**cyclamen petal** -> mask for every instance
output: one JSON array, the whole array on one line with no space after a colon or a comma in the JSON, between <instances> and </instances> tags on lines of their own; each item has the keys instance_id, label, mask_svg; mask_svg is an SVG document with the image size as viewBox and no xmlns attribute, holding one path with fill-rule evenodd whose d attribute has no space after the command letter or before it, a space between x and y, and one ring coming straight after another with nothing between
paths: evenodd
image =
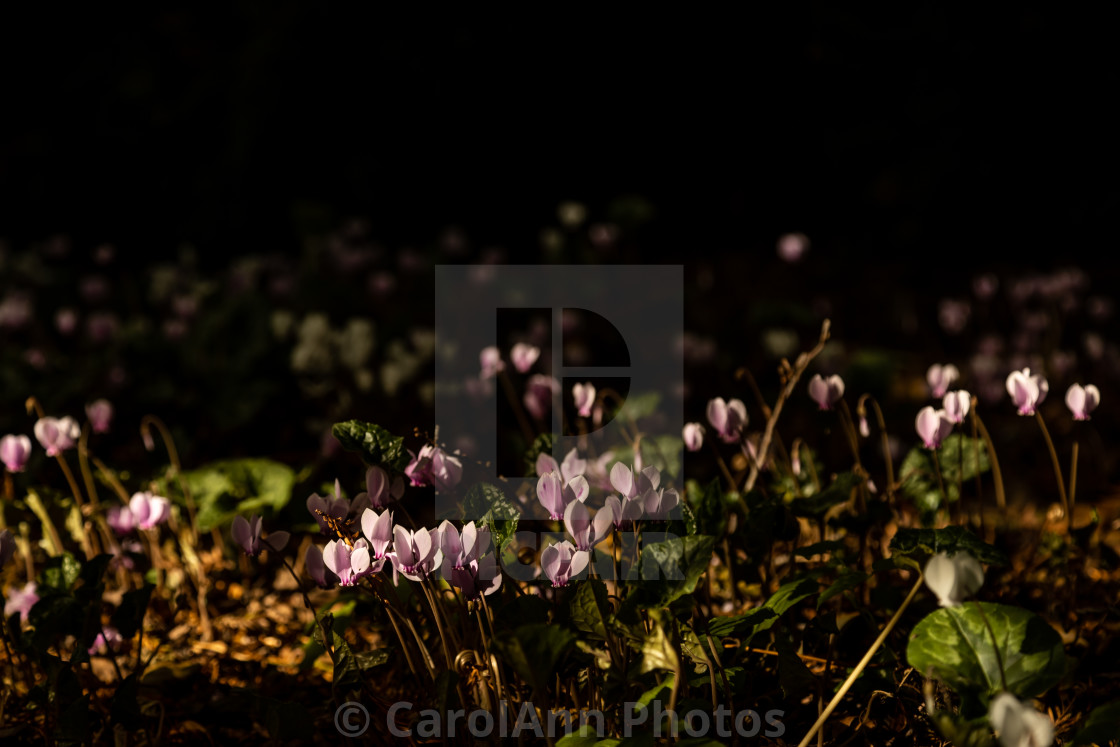
<instances>
[{"instance_id":1,"label":"cyclamen petal","mask_svg":"<svg viewBox=\"0 0 1120 747\"><path fill-rule=\"evenodd\" d=\"M528 372L539 357L541 352L537 347L523 343L517 343L512 347L510 357L517 371L523 374Z\"/></svg>"},{"instance_id":2,"label":"cyclamen petal","mask_svg":"<svg viewBox=\"0 0 1120 747\"><path fill-rule=\"evenodd\" d=\"M694 422L685 425L682 431L682 435L685 446L688 450L694 452L700 450L702 446L705 429L700 423Z\"/></svg>"},{"instance_id":3,"label":"cyclamen petal","mask_svg":"<svg viewBox=\"0 0 1120 747\"><path fill-rule=\"evenodd\" d=\"M818 403L820 410L831 410L834 404L842 398L845 388L843 380L837 375L832 375L826 379L817 373L810 381L808 388L811 398Z\"/></svg>"},{"instance_id":4,"label":"cyclamen petal","mask_svg":"<svg viewBox=\"0 0 1120 747\"><path fill-rule=\"evenodd\" d=\"M916 431L923 441L925 447L932 450L938 449L943 441L952 430L953 424L948 418L944 410L934 410L930 405L918 412L915 423Z\"/></svg>"},{"instance_id":5,"label":"cyclamen petal","mask_svg":"<svg viewBox=\"0 0 1120 747\"><path fill-rule=\"evenodd\" d=\"M1048 392L1049 386L1045 378L1038 374L1031 374L1029 368L1025 368L1020 371L1014 371L1007 377L1006 387L1020 415L1035 415L1036 407L1043 402Z\"/></svg>"},{"instance_id":6,"label":"cyclamen petal","mask_svg":"<svg viewBox=\"0 0 1120 747\"><path fill-rule=\"evenodd\" d=\"M927 564L924 573L926 584L937 597L942 607L957 606L981 588L984 578L983 570L978 561L966 552L959 552L951 557L944 553L933 556Z\"/></svg>"},{"instance_id":7,"label":"cyclamen petal","mask_svg":"<svg viewBox=\"0 0 1120 747\"><path fill-rule=\"evenodd\" d=\"M591 409L595 401L596 393L596 388L589 382L587 383L578 383L573 386L573 399L578 412L579 416L585 418L591 416Z\"/></svg>"},{"instance_id":8,"label":"cyclamen petal","mask_svg":"<svg viewBox=\"0 0 1120 747\"><path fill-rule=\"evenodd\" d=\"M999 740L1002 747L1051 747L1054 736L1054 726L1050 719L1044 714L1021 702L1012 693L1002 692L992 698L989 708L989 719L993 728L999 735Z\"/></svg>"},{"instance_id":9,"label":"cyclamen petal","mask_svg":"<svg viewBox=\"0 0 1120 747\"><path fill-rule=\"evenodd\" d=\"M943 399L943 408L947 418L952 424L961 424L969 411L971 400L971 395L968 391L962 390L947 393Z\"/></svg>"},{"instance_id":10,"label":"cyclamen petal","mask_svg":"<svg viewBox=\"0 0 1120 747\"><path fill-rule=\"evenodd\" d=\"M726 402L721 398L717 397L709 401L706 412L709 422L723 441L727 443L734 443L738 441L744 428L748 423L748 416L745 406L741 400L735 399Z\"/></svg>"},{"instance_id":11,"label":"cyclamen petal","mask_svg":"<svg viewBox=\"0 0 1120 747\"><path fill-rule=\"evenodd\" d=\"M939 364L934 364L928 369L926 378L931 390L931 396L935 398L942 398L946 393L950 385L960 377L959 371L954 365L950 364L943 365Z\"/></svg>"},{"instance_id":12,"label":"cyclamen petal","mask_svg":"<svg viewBox=\"0 0 1120 747\"><path fill-rule=\"evenodd\" d=\"M1090 413L1099 405L1100 393L1097 387L1091 384L1083 387L1079 384L1074 384L1067 390L1065 401L1067 406L1071 411L1075 420L1083 421L1090 419Z\"/></svg>"},{"instance_id":13,"label":"cyclamen petal","mask_svg":"<svg viewBox=\"0 0 1120 747\"><path fill-rule=\"evenodd\" d=\"M30 439L25 435L19 435L9 434L0 439L0 458L9 472L22 472L25 468L31 452L32 445Z\"/></svg>"},{"instance_id":14,"label":"cyclamen petal","mask_svg":"<svg viewBox=\"0 0 1120 747\"><path fill-rule=\"evenodd\" d=\"M564 510L563 487L559 474L553 472L549 472L539 478L537 486L538 500L549 513L551 519L561 519Z\"/></svg>"}]
</instances>

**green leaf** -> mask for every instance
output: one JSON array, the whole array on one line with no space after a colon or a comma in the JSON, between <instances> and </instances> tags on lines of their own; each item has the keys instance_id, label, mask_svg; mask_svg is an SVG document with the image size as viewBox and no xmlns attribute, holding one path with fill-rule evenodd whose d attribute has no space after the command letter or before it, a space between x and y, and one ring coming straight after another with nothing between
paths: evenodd
<instances>
[{"instance_id":1,"label":"green leaf","mask_svg":"<svg viewBox=\"0 0 1120 747\"><path fill-rule=\"evenodd\" d=\"M392 649L388 648L382 648L369 651L364 651L356 654L357 662L361 670L365 671L382 665L388 662Z\"/></svg>"},{"instance_id":2,"label":"green leaf","mask_svg":"<svg viewBox=\"0 0 1120 747\"><path fill-rule=\"evenodd\" d=\"M768 607L757 607L738 615L714 618L709 624L709 632L715 637L737 636L748 642L756 634L770 628L778 618L778 613Z\"/></svg>"},{"instance_id":3,"label":"green leaf","mask_svg":"<svg viewBox=\"0 0 1120 747\"><path fill-rule=\"evenodd\" d=\"M985 445L981 439L972 439L956 432L945 439L937 453L938 460L935 465L932 452L924 447L915 447L906 456L900 470L902 492L913 501L924 514L933 514L942 504L942 483L948 503L956 502L960 498L958 485L969 481L990 469L990 462ZM941 482L939 485L937 465L940 465Z\"/></svg>"},{"instance_id":4,"label":"green leaf","mask_svg":"<svg viewBox=\"0 0 1120 747\"><path fill-rule=\"evenodd\" d=\"M696 535L648 544L642 549L641 556L640 581L636 581L619 612L619 617L629 622L634 622L638 608L662 608L684 595L693 593L700 577L710 565L715 541L714 536ZM635 569L628 569L630 574L624 571L624 576L631 575Z\"/></svg>"},{"instance_id":5,"label":"green leaf","mask_svg":"<svg viewBox=\"0 0 1120 747\"><path fill-rule=\"evenodd\" d=\"M851 492L862 480L851 472L845 472L836 476L830 485L819 493L811 496L794 499L790 505L790 509L795 516L818 518L827 513L832 507L847 502L851 497Z\"/></svg>"},{"instance_id":6,"label":"green leaf","mask_svg":"<svg viewBox=\"0 0 1120 747\"><path fill-rule=\"evenodd\" d=\"M564 736L555 743L557 747L593 747L600 741L594 724L583 724L579 729Z\"/></svg>"},{"instance_id":7,"label":"green leaf","mask_svg":"<svg viewBox=\"0 0 1120 747\"><path fill-rule=\"evenodd\" d=\"M575 635L559 625L541 624L521 625L512 631L498 631L493 638L494 647L506 662L511 665L524 681L530 684L541 694L545 692L558 663L575 641Z\"/></svg>"},{"instance_id":8,"label":"green leaf","mask_svg":"<svg viewBox=\"0 0 1120 747\"><path fill-rule=\"evenodd\" d=\"M200 531L208 531L229 521L238 514L263 514L265 508L277 513L289 502L295 482L295 472L285 464L262 458L246 458L215 462L182 474L194 500L199 508L197 515ZM167 485L169 491L175 482Z\"/></svg>"},{"instance_id":9,"label":"green leaf","mask_svg":"<svg viewBox=\"0 0 1120 747\"><path fill-rule=\"evenodd\" d=\"M1006 556L996 548L982 541L966 529L957 524L940 529L899 529L891 541L890 548L892 555L931 555L943 552L953 555L959 552L966 552L982 563L999 566L1006 565L1008 561Z\"/></svg>"},{"instance_id":10,"label":"green leaf","mask_svg":"<svg viewBox=\"0 0 1120 747\"><path fill-rule=\"evenodd\" d=\"M1083 745L1099 744L1103 745L1120 738L1120 700L1098 707L1090 713L1081 730L1070 743L1070 747L1079 747Z\"/></svg>"},{"instance_id":11,"label":"green leaf","mask_svg":"<svg viewBox=\"0 0 1120 747\"><path fill-rule=\"evenodd\" d=\"M612 613L608 602L605 584L601 580L593 578L578 584L569 606L572 625L593 639L606 640L606 623Z\"/></svg>"},{"instance_id":12,"label":"green leaf","mask_svg":"<svg viewBox=\"0 0 1120 747\"><path fill-rule=\"evenodd\" d=\"M644 673L656 670L663 670L675 672L680 666L677 648L665 633L661 620L655 618L652 630L646 637L642 645L643 658L640 670Z\"/></svg>"},{"instance_id":13,"label":"green leaf","mask_svg":"<svg viewBox=\"0 0 1120 747\"><path fill-rule=\"evenodd\" d=\"M820 596L818 600L817 608L820 609L822 605L835 596L841 594L846 591L856 588L864 583L870 576L870 574L854 571L843 574L832 583Z\"/></svg>"},{"instance_id":14,"label":"green leaf","mask_svg":"<svg viewBox=\"0 0 1120 747\"><path fill-rule=\"evenodd\" d=\"M349 693L360 689L361 669L358 659L344 638L336 632L333 635L333 644L335 659L334 671L332 685L332 692L336 700L349 699Z\"/></svg>"},{"instance_id":15,"label":"green leaf","mask_svg":"<svg viewBox=\"0 0 1120 747\"><path fill-rule=\"evenodd\" d=\"M551 433L542 433L536 437L524 456L525 470L525 476L536 476L536 463L537 459L542 452L551 455L553 451L555 436Z\"/></svg>"},{"instance_id":16,"label":"green leaf","mask_svg":"<svg viewBox=\"0 0 1120 747\"><path fill-rule=\"evenodd\" d=\"M379 465L391 472L402 473L410 460L409 456L403 445L404 439L393 435L383 428L375 424L356 420L352 420L333 424L332 434L346 450L358 452L367 465Z\"/></svg>"},{"instance_id":17,"label":"green leaf","mask_svg":"<svg viewBox=\"0 0 1120 747\"><path fill-rule=\"evenodd\" d=\"M476 483L467 493L463 502L462 520L466 522L475 521L480 525L488 528L492 534L494 552L500 556L510 538L515 534L521 512L519 507L509 499L500 487L486 483Z\"/></svg>"},{"instance_id":18,"label":"green leaf","mask_svg":"<svg viewBox=\"0 0 1120 747\"><path fill-rule=\"evenodd\" d=\"M131 590L124 593L120 603L111 618L111 623L126 640L134 636L141 627L153 591L155 587L147 583L139 589Z\"/></svg>"},{"instance_id":19,"label":"green leaf","mask_svg":"<svg viewBox=\"0 0 1120 747\"><path fill-rule=\"evenodd\" d=\"M728 506L723 497L719 477L712 479L705 488L701 490L695 481L689 481L686 487L686 495L695 515L696 533L710 536L721 538L726 530L728 518Z\"/></svg>"},{"instance_id":20,"label":"green leaf","mask_svg":"<svg viewBox=\"0 0 1120 747\"><path fill-rule=\"evenodd\" d=\"M780 616L798 603L820 592L820 585L817 580L821 571L813 571L801 578L784 584L765 602L764 607L774 610L776 614Z\"/></svg>"},{"instance_id":21,"label":"green leaf","mask_svg":"<svg viewBox=\"0 0 1120 747\"><path fill-rule=\"evenodd\" d=\"M648 392L640 394L630 393L616 418L637 420L655 413L660 403L660 394L656 392Z\"/></svg>"},{"instance_id":22,"label":"green leaf","mask_svg":"<svg viewBox=\"0 0 1120 747\"><path fill-rule=\"evenodd\" d=\"M69 553L65 552L60 555L47 559L41 574L41 584L61 592L65 592L71 589L81 573L82 564Z\"/></svg>"},{"instance_id":23,"label":"green leaf","mask_svg":"<svg viewBox=\"0 0 1120 747\"><path fill-rule=\"evenodd\" d=\"M1021 699L1040 695L1061 678L1065 671L1065 656L1059 636L1042 618L1021 608L990 603L971 602L963 606L939 609L920 621L913 631L907 650L909 664L923 674L937 676L962 693L978 694L985 701L1003 689L992 635L983 621L986 616L998 645L1006 677L1007 689ZM977 606L983 608L983 616Z\"/></svg>"},{"instance_id":24,"label":"green leaf","mask_svg":"<svg viewBox=\"0 0 1120 747\"><path fill-rule=\"evenodd\" d=\"M845 550L845 545L842 541L834 540L827 540L800 547L794 551L794 555L799 555L807 559L811 559L814 555L821 554L828 554L835 555Z\"/></svg>"}]
</instances>

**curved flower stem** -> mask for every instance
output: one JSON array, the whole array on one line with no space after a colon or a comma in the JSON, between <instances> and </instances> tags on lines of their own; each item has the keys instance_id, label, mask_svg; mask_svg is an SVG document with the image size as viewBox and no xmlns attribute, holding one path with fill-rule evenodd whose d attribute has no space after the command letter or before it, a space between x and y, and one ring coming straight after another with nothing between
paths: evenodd
<instances>
[{"instance_id":1,"label":"curved flower stem","mask_svg":"<svg viewBox=\"0 0 1120 747\"><path fill-rule=\"evenodd\" d=\"M1034 414L1037 421L1044 436L1051 458L1053 467L1057 481L1062 506L1067 518L1067 531L1072 528L1072 516L1059 460L1053 443L1040 412L1036 410Z\"/></svg>"},{"instance_id":2,"label":"curved flower stem","mask_svg":"<svg viewBox=\"0 0 1120 747\"><path fill-rule=\"evenodd\" d=\"M937 449L931 449L931 452L935 467L935 471L937 478L940 492L947 511L949 510L948 505L948 496L945 488L939 461Z\"/></svg>"},{"instance_id":3,"label":"curved flower stem","mask_svg":"<svg viewBox=\"0 0 1120 747\"><path fill-rule=\"evenodd\" d=\"M152 443L150 428L153 424L159 432L168 454L170 463L175 477L183 494L194 536L198 537L198 530L193 499L183 477L178 453L173 439L167 427L160 418L152 414L147 414L141 420L140 429L143 440L146 446Z\"/></svg>"},{"instance_id":4,"label":"curved flower stem","mask_svg":"<svg viewBox=\"0 0 1120 747\"><path fill-rule=\"evenodd\" d=\"M822 351L830 335L830 320L825 319L822 325L818 342L810 351L801 353L793 366L784 360L780 371L784 385L773 408L768 417L758 451L760 461L751 465L749 473L744 484L741 496L752 490L760 474L758 465L764 462L769 451L778 419L785 402L791 395L799 380L811 361Z\"/></svg>"},{"instance_id":5,"label":"curved flower stem","mask_svg":"<svg viewBox=\"0 0 1120 747\"><path fill-rule=\"evenodd\" d=\"M736 482L729 469L719 452L713 440L709 439L705 439L710 446L717 460L718 465L728 483L730 490L734 491L737 487Z\"/></svg>"},{"instance_id":6,"label":"curved flower stem","mask_svg":"<svg viewBox=\"0 0 1120 747\"><path fill-rule=\"evenodd\" d=\"M90 428L87 422L82 429L79 441L78 448L79 466L91 505L95 510L99 505L98 497L89 464L88 443Z\"/></svg>"},{"instance_id":7,"label":"curved flower stem","mask_svg":"<svg viewBox=\"0 0 1120 747\"><path fill-rule=\"evenodd\" d=\"M886 491L888 500L893 502L894 494L894 475L893 462L885 420L877 400L869 394L865 394L861 397L857 411L865 400L870 402L875 412L877 425L880 431L882 450L887 473L887 487Z\"/></svg>"},{"instance_id":8,"label":"curved flower stem","mask_svg":"<svg viewBox=\"0 0 1120 747\"><path fill-rule=\"evenodd\" d=\"M1070 481L1068 495L1069 510L1068 523L1068 529L1072 533L1073 527L1077 472L1079 456L1079 443L1075 441L1072 447L1070 474Z\"/></svg>"},{"instance_id":9,"label":"curved flower stem","mask_svg":"<svg viewBox=\"0 0 1120 747\"><path fill-rule=\"evenodd\" d=\"M924 577L919 573L914 585L908 595L868 650L836 692L832 699L806 735L797 746L806 747L821 728L862 672L898 622L905 610L921 587Z\"/></svg>"},{"instance_id":10,"label":"curved flower stem","mask_svg":"<svg viewBox=\"0 0 1120 747\"><path fill-rule=\"evenodd\" d=\"M1006 507L1006 500L1002 476L993 442L985 426L976 411L976 400L974 397L970 409L971 416L985 443L991 461L996 497L997 507L1003 511Z\"/></svg>"},{"instance_id":11,"label":"curved flower stem","mask_svg":"<svg viewBox=\"0 0 1120 747\"><path fill-rule=\"evenodd\" d=\"M981 536L986 538L983 497L982 482L980 475L980 450L977 429L977 420L974 413L977 401L975 397L972 397L970 405L972 432L972 437L974 448L974 457L977 465L975 477Z\"/></svg>"}]
</instances>

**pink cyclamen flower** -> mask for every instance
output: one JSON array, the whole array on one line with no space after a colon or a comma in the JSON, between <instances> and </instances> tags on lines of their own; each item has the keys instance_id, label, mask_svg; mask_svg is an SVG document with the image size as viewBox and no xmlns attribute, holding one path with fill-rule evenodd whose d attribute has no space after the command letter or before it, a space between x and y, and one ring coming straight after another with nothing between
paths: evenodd
<instances>
[{"instance_id":1,"label":"pink cyclamen flower","mask_svg":"<svg viewBox=\"0 0 1120 747\"><path fill-rule=\"evenodd\" d=\"M459 458L448 453L436 446L429 444L424 446L405 469L405 474L414 486L434 485L440 492L448 492L454 489L460 481L462 476L462 464Z\"/></svg>"},{"instance_id":2,"label":"pink cyclamen flower","mask_svg":"<svg viewBox=\"0 0 1120 747\"><path fill-rule=\"evenodd\" d=\"M110 527L120 536L126 535L136 527L136 521L129 507L125 506L112 506L108 509L106 520Z\"/></svg>"},{"instance_id":3,"label":"pink cyclamen flower","mask_svg":"<svg viewBox=\"0 0 1120 747\"><path fill-rule=\"evenodd\" d=\"M968 391L962 390L946 393L943 399L943 408L947 418L951 423L956 424L962 423L969 410L971 401L971 395Z\"/></svg>"},{"instance_id":4,"label":"pink cyclamen flower","mask_svg":"<svg viewBox=\"0 0 1120 747\"><path fill-rule=\"evenodd\" d=\"M8 598L5 603L4 612L5 619L18 612L22 622L27 622L30 610L40 600L36 592L37 586L35 582L29 582L21 589L11 589L8 594Z\"/></svg>"},{"instance_id":5,"label":"pink cyclamen flower","mask_svg":"<svg viewBox=\"0 0 1120 747\"><path fill-rule=\"evenodd\" d=\"M49 456L57 456L63 451L74 447L80 435L80 428L77 422L71 417L56 418L50 417L39 418L34 427L34 434Z\"/></svg>"},{"instance_id":6,"label":"pink cyclamen flower","mask_svg":"<svg viewBox=\"0 0 1120 747\"><path fill-rule=\"evenodd\" d=\"M577 449L573 448L566 455L563 462L559 463L549 454L543 452L539 454L536 463L536 471L539 477L548 472L558 472L564 484L569 484L577 477L584 475L587 469L587 460L579 458Z\"/></svg>"},{"instance_id":7,"label":"pink cyclamen flower","mask_svg":"<svg viewBox=\"0 0 1120 747\"><path fill-rule=\"evenodd\" d=\"M475 601L484 595L489 595L496 591L501 586L502 576L498 568L495 555L490 553L477 560L473 560L462 567L451 569L450 583L462 590L464 598L468 601Z\"/></svg>"},{"instance_id":8,"label":"pink cyclamen flower","mask_svg":"<svg viewBox=\"0 0 1120 747\"><path fill-rule=\"evenodd\" d=\"M552 405L554 396L560 392L560 383L553 377L538 374L533 376L528 380L525 393L523 397L523 404L530 415L537 420L544 420Z\"/></svg>"},{"instance_id":9,"label":"pink cyclamen flower","mask_svg":"<svg viewBox=\"0 0 1120 747\"><path fill-rule=\"evenodd\" d=\"M1006 378L1006 388L1013 400L1020 415L1033 415L1038 405L1042 403L1047 395L1049 386L1047 381L1039 374L1031 374L1029 368L1025 368L1020 371L1014 371Z\"/></svg>"},{"instance_id":10,"label":"pink cyclamen flower","mask_svg":"<svg viewBox=\"0 0 1120 747\"><path fill-rule=\"evenodd\" d=\"M86 413L94 433L104 433L108 432L113 413L113 405L107 400L102 398L90 403L85 406Z\"/></svg>"},{"instance_id":11,"label":"pink cyclamen flower","mask_svg":"<svg viewBox=\"0 0 1120 747\"><path fill-rule=\"evenodd\" d=\"M944 396L953 382L959 379L960 375L959 371L956 366L949 364L932 364L927 372L926 379L931 391L931 396L935 398L940 398Z\"/></svg>"},{"instance_id":12,"label":"pink cyclamen flower","mask_svg":"<svg viewBox=\"0 0 1120 747\"><path fill-rule=\"evenodd\" d=\"M1074 384L1067 390L1065 401L1072 413L1075 420L1089 420L1091 412L1099 405L1100 395L1098 388L1091 384L1083 387L1079 384Z\"/></svg>"},{"instance_id":13,"label":"pink cyclamen flower","mask_svg":"<svg viewBox=\"0 0 1120 747\"><path fill-rule=\"evenodd\" d=\"M366 491L355 496L355 504L359 503L363 506L368 505L373 508L379 510L400 499L404 493L404 482L400 475L390 478L388 472L379 466L374 465L367 469L366 476Z\"/></svg>"},{"instance_id":14,"label":"pink cyclamen flower","mask_svg":"<svg viewBox=\"0 0 1120 747\"><path fill-rule=\"evenodd\" d=\"M339 579L333 572L326 568L322 550L315 545L309 545L305 554L305 566L310 576L320 588L327 589L339 583Z\"/></svg>"},{"instance_id":15,"label":"pink cyclamen flower","mask_svg":"<svg viewBox=\"0 0 1120 747\"><path fill-rule=\"evenodd\" d=\"M501 354L498 347L494 346L490 346L483 349L480 353L480 379L486 379L491 378L505 369L505 365L501 358Z\"/></svg>"},{"instance_id":16,"label":"pink cyclamen flower","mask_svg":"<svg viewBox=\"0 0 1120 747\"><path fill-rule=\"evenodd\" d=\"M386 557L389 545L393 536L392 512L386 510L379 514L370 508L366 508L362 514L361 523L363 533L369 541L374 560Z\"/></svg>"},{"instance_id":17,"label":"pink cyclamen flower","mask_svg":"<svg viewBox=\"0 0 1120 747\"><path fill-rule=\"evenodd\" d=\"M689 451L696 452L702 448L703 440L705 429L700 423L694 422L685 425L682 431L683 442L685 446Z\"/></svg>"},{"instance_id":18,"label":"pink cyclamen flower","mask_svg":"<svg viewBox=\"0 0 1120 747\"><path fill-rule=\"evenodd\" d=\"M539 502L549 513L550 519L561 519L566 507L563 482L558 472L548 472L538 478L537 493Z\"/></svg>"},{"instance_id":19,"label":"pink cyclamen flower","mask_svg":"<svg viewBox=\"0 0 1120 747\"><path fill-rule=\"evenodd\" d=\"M0 570L5 565L12 556L15 550L15 543L14 538L9 529L0 530Z\"/></svg>"},{"instance_id":20,"label":"pink cyclamen flower","mask_svg":"<svg viewBox=\"0 0 1120 747\"><path fill-rule=\"evenodd\" d=\"M592 407L595 401L596 393L596 389L592 383L588 382L573 384L573 398L580 417L590 417Z\"/></svg>"},{"instance_id":21,"label":"pink cyclamen flower","mask_svg":"<svg viewBox=\"0 0 1120 747\"><path fill-rule=\"evenodd\" d=\"M718 397L709 401L706 412L709 422L723 441L727 443L734 443L738 441L744 428L748 422L748 417L745 406L741 400L735 398L727 402Z\"/></svg>"},{"instance_id":22,"label":"pink cyclamen flower","mask_svg":"<svg viewBox=\"0 0 1120 747\"><path fill-rule=\"evenodd\" d=\"M953 425L946 415L944 410L934 410L930 405L922 409L916 417L915 426L918 434L922 439L925 447L932 450L938 449L943 441L952 431Z\"/></svg>"},{"instance_id":23,"label":"pink cyclamen flower","mask_svg":"<svg viewBox=\"0 0 1120 747\"><path fill-rule=\"evenodd\" d=\"M672 511L678 507L680 503L679 493L673 488L665 488L658 490L653 490L646 492L644 500L644 507L646 515L652 520L668 520Z\"/></svg>"},{"instance_id":24,"label":"pink cyclamen flower","mask_svg":"<svg viewBox=\"0 0 1120 747\"><path fill-rule=\"evenodd\" d=\"M313 494L307 498L306 505L309 512L316 520L323 534L332 535L333 533L327 523L327 517L343 522L348 516L351 509L351 503L341 495L340 481L336 479L334 485L333 492L324 496Z\"/></svg>"},{"instance_id":25,"label":"pink cyclamen flower","mask_svg":"<svg viewBox=\"0 0 1120 747\"><path fill-rule=\"evenodd\" d=\"M589 552L577 550L570 542L566 541L551 545L543 550L541 556L541 563L542 569L555 588L567 586L570 580L580 575L586 568L590 559Z\"/></svg>"},{"instance_id":26,"label":"pink cyclamen flower","mask_svg":"<svg viewBox=\"0 0 1120 747\"><path fill-rule=\"evenodd\" d=\"M254 515L247 521L243 516L236 516L233 520L231 531L231 536L242 548L245 553L250 556L257 556L262 549L281 551L291 537L287 531L272 532L266 539L261 539L262 519L259 515Z\"/></svg>"},{"instance_id":27,"label":"pink cyclamen flower","mask_svg":"<svg viewBox=\"0 0 1120 747\"><path fill-rule=\"evenodd\" d=\"M528 372L539 357L541 352L540 348L523 343L517 343L511 348L510 358L517 371L523 374Z\"/></svg>"},{"instance_id":28,"label":"pink cyclamen flower","mask_svg":"<svg viewBox=\"0 0 1120 747\"><path fill-rule=\"evenodd\" d=\"M129 508L136 526L142 529L151 529L167 520L170 515L170 503L168 499L145 491L136 493L130 499Z\"/></svg>"},{"instance_id":29,"label":"pink cyclamen flower","mask_svg":"<svg viewBox=\"0 0 1120 747\"><path fill-rule=\"evenodd\" d=\"M615 528L621 530L624 526L631 527L642 518L644 511L644 502L639 499L620 498L612 494L605 499L604 511L610 510Z\"/></svg>"},{"instance_id":30,"label":"pink cyclamen flower","mask_svg":"<svg viewBox=\"0 0 1120 747\"><path fill-rule=\"evenodd\" d=\"M19 435L9 434L0 439L0 458L9 472L20 472L24 470L30 455L32 446L30 439L25 435Z\"/></svg>"},{"instance_id":31,"label":"pink cyclamen flower","mask_svg":"<svg viewBox=\"0 0 1120 747\"><path fill-rule=\"evenodd\" d=\"M103 631L98 633L88 650L88 655L107 655L109 652L116 653L120 651L124 643L124 639L116 629L111 627L105 627Z\"/></svg>"},{"instance_id":32,"label":"pink cyclamen flower","mask_svg":"<svg viewBox=\"0 0 1120 747\"><path fill-rule=\"evenodd\" d=\"M426 576L442 565L442 552L439 546L440 538L438 530L421 529L411 532L398 524L394 529L394 537L393 552L387 556L393 563L395 581L398 573L413 581L420 581L422 576Z\"/></svg>"},{"instance_id":33,"label":"pink cyclamen flower","mask_svg":"<svg viewBox=\"0 0 1120 747\"><path fill-rule=\"evenodd\" d=\"M323 550L323 562L339 579L339 586L354 586L361 578L381 570L385 562L384 558L375 561L371 559L368 543L363 539L357 539L351 548L342 540L333 540L326 545Z\"/></svg>"},{"instance_id":34,"label":"pink cyclamen flower","mask_svg":"<svg viewBox=\"0 0 1120 747\"><path fill-rule=\"evenodd\" d=\"M449 583L453 582L455 570L463 570L469 567L471 563L476 561L488 550L491 539L490 533L486 528L478 529L473 521L465 525L460 533L450 522L445 520L438 529L440 548L442 555L441 573Z\"/></svg>"},{"instance_id":35,"label":"pink cyclamen flower","mask_svg":"<svg viewBox=\"0 0 1120 747\"><path fill-rule=\"evenodd\" d=\"M568 505L564 513L564 524L566 529L575 541L578 550L589 551L610 534L614 523L614 508L611 503L607 503L595 516L593 521L585 504L576 500Z\"/></svg>"},{"instance_id":36,"label":"pink cyclamen flower","mask_svg":"<svg viewBox=\"0 0 1120 747\"><path fill-rule=\"evenodd\" d=\"M809 393L812 399L817 402L821 410L831 410L834 404L840 400L844 393L845 389L844 383L840 376L834 374L826 379L817 373L811 380L808 386Z\"/></svg>"}]
</instances>

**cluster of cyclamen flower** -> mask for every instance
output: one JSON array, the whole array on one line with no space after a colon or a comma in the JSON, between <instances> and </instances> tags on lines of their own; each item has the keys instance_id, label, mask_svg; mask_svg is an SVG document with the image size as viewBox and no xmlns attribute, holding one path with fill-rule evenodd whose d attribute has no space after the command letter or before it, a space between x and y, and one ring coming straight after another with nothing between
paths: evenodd
<instances>
[{"instance_id":1,"label":"cluster of cyclamen flower","mask_svg":"<svg viewBox=\"0 0 1120 747\"><path fill-rule=\"evenodd\" d=\"M588 566L593 548L615 531L634 528L643 518L650 520L667 520L680 503L679 493L672 487L660 487L661 473L655 466L631 468L620 462L615 464L609 474L609 483L618 493L608 495L602 508L592 517L585 503L589 493L589 484L585 475L588 467L587 460L579 458L576 449L572 449L559 465L551 455L541 454L536 461L538 499L553 520L561 520L573 541L565 540L545 548L541 555L542 570L555 587L564 587Z\"/></svg>"},{"instance_id":2,"label":"cluster of cyclamen flower","mask_svg":"<svg viewBox=\"0 0 1120 747\"><path fill-rule=\"evenodd\" d=\"M915 423L917 432L928 449L937 449L952 430L953 426L961 423L968 412L972 397L966 390L948 391L949 387L959 376L956 366L934 364L926 373L933 397L943 397L941 410L928 406L919 411ZM1011 372L1006 379L1005 386L1020 415L1029 416L1035 414L1037 408L1045 399L1049 390L1049 383L1041 374L1031 372L1028 367L1018 371ZM1065 401L1075 420L1088 420L1092 411L1099 405L1100 395L1098 388L1092 384L1084 386L1075 383L1067 390Z\"/></svg>"},{"instance_id":3,"label":"cluster of cyclamen flower","mask_svg":"<svg viewBox=\"0 0 1120 747\"><path fill-rule=\"evenodd\" d=\"M61 418L43 417L36 421L33 430L36 439L50 458L76 446L82 429L74 418L67 416ZM26 435L9 434L0 439L0 459L10 473L20 472L24 470L31 454L32 442ZM101 399L86 405L86 413L93 433L103 433L108 431L113 412L112 405L107 400Z\"/></svg>"},{"instance_id":4,"label":"cluster of cyclamen flower","mask_svg":"<svg viewBox=\"0 0 1120 747\"><path fill-rule=\"evenodd\" d=\"M528 379L522 402L527 412L536 419L543 420L552 404L552 399L560 390L560 383L553 377L542 374L535 374ZM572 397L579 416L585 418L594 418L597 424L602 421L602 407L596 407L597 389L591 382L581 382L572 386ZM510 350L510 360L517 372L527 374L539 358L542 351L537 347L526 343L516 343ZM480 381L484 382L502 373L506 369L499 347L491 346L480 351Z\"/></svg>"}]
</instances>

